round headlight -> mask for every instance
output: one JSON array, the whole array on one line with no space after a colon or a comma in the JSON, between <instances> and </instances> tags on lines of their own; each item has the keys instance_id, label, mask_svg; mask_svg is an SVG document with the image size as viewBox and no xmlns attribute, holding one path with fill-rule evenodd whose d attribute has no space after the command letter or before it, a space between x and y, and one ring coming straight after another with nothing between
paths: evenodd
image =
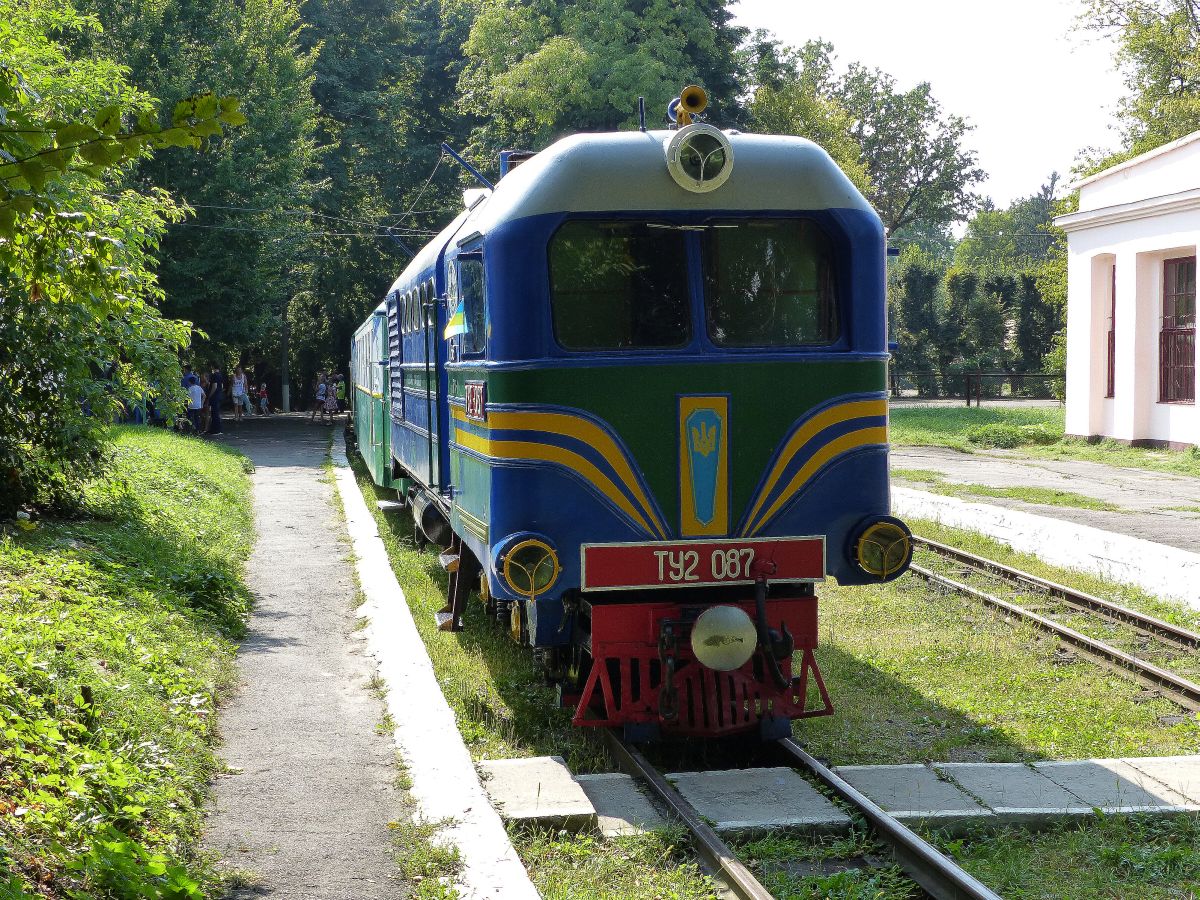
<instances>
[{"instance_id":1,"label":"round headlight","mask_svg":"<svg viewBox=\"0 0 1200 900\"><path fill-rule=\"evenodd\" d=\"M733 166L733 149L727 136L717 128L704 124L696 123L687 126L674 133L666 148L668 168L675 181L686 189L696 192L708 192L722 185L730 176Z\"/></svg>"},{"instance_id":2,"label":"round headlight","mask_svg":"<svg viewBox=\"0 0 1200 900\"><path fill-rule=\"evenodd\" d=\"M910 564L912 553L911 534L906 526L898 520L889 518L874 522L864 530L855 543L854 550L856 561L863 571L886 580L901 574Z\"/></svg>"},{"instance_id":3,"label":"round headlight","mask_svg":"<svg viewBox=\"0 0 1200 900\"><path fill-rule=\"evenodd\" d=\"M696 620L691 631L691 647L698 661L709 668L720 671L731 671L739 668L751 658L757 646L757 630L750 616L740 608L729 606L715 606L705 610Z\"/></svg>"},{"instance_id":4,"label":"round headlight","mask_svg":"<svg viewBox=\"0 0 1200 900\"><path fill-rule=\"evenodd\" d=\"M528 539L513 546L504 556L503 571L504 578L513 591L527 597L533 597L544 593L556 582L561 570L555 551L546 543L540 540Z\"/></svg>"}]
</instances>

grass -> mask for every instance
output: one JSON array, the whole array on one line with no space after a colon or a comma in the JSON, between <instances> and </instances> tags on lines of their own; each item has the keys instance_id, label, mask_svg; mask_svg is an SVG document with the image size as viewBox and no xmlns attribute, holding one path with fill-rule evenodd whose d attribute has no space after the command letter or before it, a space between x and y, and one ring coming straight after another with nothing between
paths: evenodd
<instances>
[{"instance_id":1,"label":"grass","mask_svg":"<svg viewBox=\"0 0 1200 900\"><path fill-rule=\"evenodd\" d=\"M888 851L873 838L860 821L845 835L827 835L807 834L797 836L784 832L736 844L739 855L777 900L819 900L831 897L853 900L915 900L921 893L897 865L872 866L887 859ZM862 868L841 868L847 864L860 863Z\"/></svg>"},{"instance_id":2,"label":"grass","mask_svg":"<svg viewBox=\"0 0 1200 900\"><path fill-rule=\"evenodd\" d=\"M216 705L235 682L234 643L242 634L250 600L240 575L254 535L247 458L217 444L150 429L113 429L106 477L86 487L78 519L42 522L35 530L4 535L0 546L0 730L0 897L183 898L201 896L217 877L195 851L209 779L220 767L214 754Z\"/></svg>"},{"instance_id":3,"label":"grass","mask_svg":"<svg viewBox=\"0 0 1200 900\"><path fill-rule=\"evenodd\" d=\"M585 834L571 834L559 831L510 829L511 835L538 891L545 900L631 900L635 898L652 898L666 900L715 900L719 896L712 880L701 872L692 858L685 831L680 827L637 835L606 838Z\"/></svg>"},{"instance_id":4,"label":"grass","mask_svg":"<svg viewBox=\"0 0 1200 900\"><path fill-rule=\"evenodd\" d=\"M933 838L971 873L1009 900L1090 900L1100 897L1116 900L1160 900L1195 897L1200 893L1200 818L1194 815L1166 817L1099 816L1038 831L1007 829L999 832L977 831L955 839Z\"/></svg>"},{"instance_id":5,"label":"grass","mask_svg":"<svg viewBox=\"0 0 1200 900\"><path fill-rule=\"evenodd\" d=\"M944 495L963 498L976 497L988 497L1018 500L1030 504L1066 507L1105 511L1119 511L1120 507L1099 499L1070 491L1031 486L999 487L974 484L947 480L943 474L931 470L894 468L891 473L894 478L921 484L924 489Z\"/></svg>"},{"instance_id":6,"label":"grass","mask_svg":"<svg viewBox=\"0 0 1200 900\"><path fill-rule=\"evenodd\" d=\"M838 764L877 764L934 761L1019 761L1200 752L1200 725L1194 718L1181 720L1175 705L1083 659L1056 654L1057 641L1023 623L1012 622L968 600L935 592L910 575L879 587L844 588L828 583L820 589L821 644L816 653L836 708L834 716L797 721L794 731L813 752ZM1135 590L1051 567L981 537L923 522L913 522L916 532L1118 601L1193 628L1198 615Z\"/></svg>"},{"instance_id":7,"label":"grass","mask_svg":"<svg viewBox=\"0 0 1200 900\"><path fill-rule=\"evenodd\" d=\"M610 771L614 768L595 734L570 726L571 712L558 708L553 689L545 685L528 649L517 646L502 627L486 619L480 606L469 610L462 633L438 632L433 615L444 603L447 582L433 552L418 552L413 541L411 520L406 513L386 516L377 510L375 499L393 499L389 492L376 488L358 459L352 465L430 657L437 678L474 760L545 755L562 755L573 772ZM710 880L699 872L678 832L669 831L609 839L594 836L513 829L514 843L544 897L596 898L657 897L685 900L716 897Z\"/></svg>"},{"instance_id":8,"label":"grass","mask_svg":"<svg viewBox=\"0 0 1200 900\"><path fill-rule=\"evenodd\" d=\"M941 446L969 452L982 448L969 441L967 435L971 429L994 424L1007 424L1017 426L1041 426L1063 436L1065 411L1060 407L921 407L901 406L892 408L890 415L890 440L897 446ZM1081 460L1196 477L1200 477L1200 448L1178 451L1132 448L1111 440L1094 443L1065 436L1050 444L1021 446L1015 453L1040 458Z\"/></svg>"}]
</instances>

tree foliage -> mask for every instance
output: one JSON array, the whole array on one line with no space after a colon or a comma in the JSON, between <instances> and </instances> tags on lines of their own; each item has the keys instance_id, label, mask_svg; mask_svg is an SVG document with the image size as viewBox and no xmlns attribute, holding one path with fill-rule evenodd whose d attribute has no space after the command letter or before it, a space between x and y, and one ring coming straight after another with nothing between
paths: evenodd
<instances>
[{"instance_id":1,"label":"tree foliage","mask_svg":"<svg viewBox=\"0 0 1200 900\"><path fill-rule=\"evenodd\" d=\"M551 0L484 0L463 50L468 61L459 81L459 111L473 120L472 150L488 156L506 146L540 149L565 132L637 127L637 97L645 96L651 121L660 121L668 102L689 82L705 86L712 100L712 116L717 120L735 110L741 84L736 52L746 30L732 26L728 0L594 0L559 3Z\"/></svg>"},{"instance_id":2,"label":"tree foliage","mask_svg":"<svg viewBox=\"0 0 1200 900\"><path fill-rule=\"evenodd\" d=\"M0 513L10 514L22 501L58 499L95 461L105 425L119 409L154 394L166 400L178 390L177 352L189 342L189 325L162 317L157 307L163 295L153 273L154 255L166 225L183 217L181 208L163 191L136 191L120 186L129 166L167 147L201 148L244 120L234 100L209 94L180 99L167 123L161 123L149 98L129 84L119 66L104 57L73 54L50 34L77 35L96 28L95 21L74 11L65 0L0 0L0 147L0 425Z\"/></svg>"},{"instance_id":3,"label":"tree foliage","mask_svg":"<svg viewBox=\"0 0 1200 900\"><path fill-rule=\"evenodd\" d=\"M1085 28L1114 33L1118 46L1116 61L1124 73L1129 95L1120 101L1120 116L1124 127L1128 156L1141 153L1200 129L1200 0L1089 0L1080 20Z\"/></svg>"},{"instance_id":4,"label":"tree foliage","mask_svg":"<svg viewBox=\"0 0 1200 900\"><path fill-rule=\"evenodd\" d=\"M137 166L135 183L166 189L194 208L196 216L169 229L160 249L160 280L166 295L164 312L191 320L208 336L199 351L209 359L226 363L226 356L258 357L278 340L282 312L309 262L308 235L326 226L313 224L310 203L314 193L317 113L312 94L314 54L301 49L299 42L303 25L297 0L83 0L104 27L89 43L98 53L123 60L136 87L170 104L205 87L238 96L255 126L210 140L201 154L163 153Z\"/></svg>"}]
</instances>

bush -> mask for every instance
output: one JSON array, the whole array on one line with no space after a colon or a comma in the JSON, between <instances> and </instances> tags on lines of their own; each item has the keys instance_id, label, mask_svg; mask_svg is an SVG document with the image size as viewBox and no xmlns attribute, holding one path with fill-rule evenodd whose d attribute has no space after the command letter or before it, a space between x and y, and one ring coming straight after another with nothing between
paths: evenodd
<instances>
[{"instance_id":1,"label":"bush","mask_svg":"<svg viewBox=\"0 0 1200 900\"><path fill-rule=\"evenodd\" d=\"M223 447L153 429L117 429L103 465L109 476L87 484L79 505L90 515L53 523L43 519L33 529L0 537L0 750L0 898L179 899L200 897L210 874L193 853L209 778L217 764L213 751L217 701L233 680L233 643L242 632L250 598L240 574L254 532L248 486L240 456Z\"/></svg>"},{"instance_id":2,"label":"bush","mask_svg":"<svg viewBox=\"0 0 1200 900\"><path fill-rule=\"evenodd\" d=\"M1038 424L1030 424L1018 425L1001 422L996 422L967 429L966 435L969 442L983 446L998 448L1012 448L1024 445L1044 445L1056 443L1063 436L1046 426Z\"/></svg>"}]
</instances>

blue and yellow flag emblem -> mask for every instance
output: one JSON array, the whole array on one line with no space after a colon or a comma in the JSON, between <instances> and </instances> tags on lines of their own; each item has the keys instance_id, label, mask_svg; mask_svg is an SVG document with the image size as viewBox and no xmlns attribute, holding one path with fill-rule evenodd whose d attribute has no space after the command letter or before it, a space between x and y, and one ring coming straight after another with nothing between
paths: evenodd
<instances>
[{"instance_id":1,"label":"blue and yellow flag emblem","mask_svg":"<svg viewBox=\"0 0 1200 900\"><path fill-rule=\"evenodd\" d=\"M729 533L728 429L728 397L681 397L679 401L680 449L681 536L723 536Z\"/></svg>"},{"instance_id":2,"label":"blue and yellow flag emblem","mask_svg":"<svg viewBox=\"0 0 1200 900\"><path fill-rule=\"evenodd\" d=\"M455 336L466 333L465 310L464 301L460 301L453 314L448 320L443 333L444 339L449 339Z\"/></svg>"}]
</instances>

